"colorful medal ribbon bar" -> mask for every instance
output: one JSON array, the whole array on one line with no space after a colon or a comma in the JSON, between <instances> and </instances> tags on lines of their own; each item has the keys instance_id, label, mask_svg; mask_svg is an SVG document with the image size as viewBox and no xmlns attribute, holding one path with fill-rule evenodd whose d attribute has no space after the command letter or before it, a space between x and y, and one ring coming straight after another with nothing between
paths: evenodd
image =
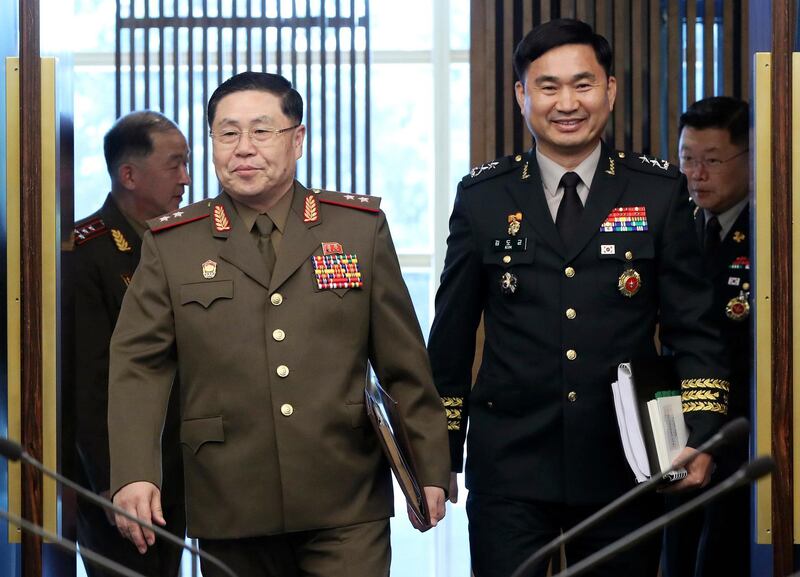
<instances>
[{"instance_id":1,"label":"colorful medal ribbon bar","mask_svg":"<svg viewBox=\"0 0 800 577\"><path fill-rule=\"evenodd\" d=\"M319 290L351 288L361 288L363 284L361 274L358 265L358 257L354 254L328 254L330 255L312 256L312 261Z\"/></svg>"},{"instance_id":2,"label":"colorful medal ribbon bar","mask_svg":"<svg viewBox=\"0 0 800 577\"><path fill-rule=\"evenodd\" d=\"M636 206L634 207L617 207L612 210L601 225L600 232L625 232L634 231L639 232L648 230L648 225L645 206Z\"/></svg>"}]
</instances>

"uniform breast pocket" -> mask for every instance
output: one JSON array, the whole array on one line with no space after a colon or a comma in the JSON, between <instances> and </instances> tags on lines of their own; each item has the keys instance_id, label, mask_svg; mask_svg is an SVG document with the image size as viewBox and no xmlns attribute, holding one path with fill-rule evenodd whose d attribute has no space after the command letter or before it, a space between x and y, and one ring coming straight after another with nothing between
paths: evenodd
<instances>
[{"instance_id":1,"label":"uniform breast pocket","mask_svg":"<svg viewBox=\"0 0 800 577\"><path fill-rule=\"evenodd\" d=\"M605 298L617 301L621 299L643 299L654 292L657 284L655 250L652 238L646 233L609 233L601 234L596 248L600 274L596 275L598 294Z\"/></svg>"},{"instance_id":2,"label":"uniform breast pocket","mask_svg":"<svg viewBox=\"0 0 800 577\"><path fill-rule=\"evenodd\" d=\"M213 304L221 299L232 299L234 293L233 280L221 280L198 283L183 284L180 288L180 299L181 305L186 306L194 304L198 305L206 309L210 308Z\"/></svg>"},{"instance_id":3,"label":"uniform breast pocket","mask_svg":"<svg viewBox=\"0 0 800 577\"><path fill-rule=\"evenodd\" d=\"M526 239L523 250L497 250L493 245L486 249L483 256L484 271L486 275L490 293L493 296L521 301L535 300L539 282L535 262L536 246L532 239Z\"/></svg>"}]
</instances>

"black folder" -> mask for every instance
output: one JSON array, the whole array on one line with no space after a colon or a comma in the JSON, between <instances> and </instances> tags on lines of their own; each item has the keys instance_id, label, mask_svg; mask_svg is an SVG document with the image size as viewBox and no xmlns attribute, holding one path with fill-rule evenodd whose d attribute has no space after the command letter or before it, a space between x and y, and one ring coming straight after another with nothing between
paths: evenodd
<instances>
[{"instance_id":1,"label":"black folder","mask_svg":"<svg viewBox=\"0 0 800 577\"><path fill-rule=\"evenodd\" d=\"M423 489L420 485L417 474L412 450L405 427L396 402L374 379L368 379L365 391L366 409L394 475L411 509L419 522L426 526L430 526L430 517Z\"/></svg>"}]
</instances>

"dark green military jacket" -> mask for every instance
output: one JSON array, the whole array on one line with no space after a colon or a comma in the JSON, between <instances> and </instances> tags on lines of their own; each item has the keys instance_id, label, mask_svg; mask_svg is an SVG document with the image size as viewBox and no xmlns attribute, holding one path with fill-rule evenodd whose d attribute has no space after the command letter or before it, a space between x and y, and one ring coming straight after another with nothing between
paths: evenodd
<instances>
[{"instance_id":1,"label":"dark green military jacket","mask_svg":"<svg viewBox=\"0 0 800 577\"><path fill-rule=\"evenodd\" d=\"M535 152L500 159L474 169L460 184L450 222L450 233L429 345L435 383L448 410L452 469L460 472L468 421L466 484L471 490L515 498L578 504L608 502L634 485L634 478L623 456L610 387L619 363L655 356L654 332L659 322L661 339L675 351L677 368L684 391L684 411L691 430L690 444L695 446L718 427L727 408L728 384L720 335L710 321L712 287L703 275L701 257L688 206L685 182L674 165L642 155L617 153L604 146L574 241L566 247L557 231L546 202ZM485 338L482 361L474 388L470 387L476 329L483 313Z\"/></svg>"},{"instance_id":2,"label":"dark green military jacket","mask_svg":"<svg viewBox=\"0 0 800 577\"><path fill-rule=\"evenodd\" d=\"M110 473L107 419L108 395L109 345L125 293L139 261L141 240L109 194L100 210L75 224L74 235L74 291L76 336L74 340L76 420L76 441L79 457L86 483L96 494L110 489ZM183 493L182 471L178 435L177 398L171 403L171 410L164 436L164 501L169 504L181 502Z\"/></svg>"},{"instance_id":3,"label":"dark green military jacket","mask_svg":"<svg viewBox=\"0 0 800 577\"><path fill-rule=\"evenodd\" d=\"M383 213L374 197L307 190L297 183L273 273L269 274L251 232L245 229L228 195L197 203L150 223L152 230L145 235L142 260L129 289L112 343L110 418L113 490L140 479L159 483L158 435L172 378L177 369L181 376L181 412L189 535L203 538L236 538L349 525L388 517L394 511L390 472L365 411L364 386L369 362L385 390L398 402L404 416L423 485L447 486L449 471L445 414L433 384L423 340Z\"/></svg>"}]
</instances>

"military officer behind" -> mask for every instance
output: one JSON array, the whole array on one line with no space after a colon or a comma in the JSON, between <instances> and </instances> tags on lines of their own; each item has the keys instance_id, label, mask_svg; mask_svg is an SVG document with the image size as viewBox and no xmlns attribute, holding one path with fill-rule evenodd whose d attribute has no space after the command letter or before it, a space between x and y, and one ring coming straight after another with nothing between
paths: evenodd
<instances>
[{"instance_id":1,"label":"military officer behind","mask_svg":"<svg viewBox=\"0 0 800 577\"><path fill-rule=\"evenodd\" d=\"M101 209L75 225L75 275L74 280L76 337L75 342L76 440L83 483L94 492L109 497L110 473L107 419L109 344L125 292L140 258L141 237L144 233L146 221L167 211L177 209L190 179L187 170L188 150L185 138L173 122L157 112L139 110L120 118L104 137L104 151L112 188ZM114 520L92 504L78 500L78 539L81 544L145 575L170 576L178 574L182 550L160 542L143 556L113 528ZM183 482L176 405L173 401L163 438L164 470L163 507L168 529L182 538L185 533L185 513L183 503ZM91 577L107 574L86 563L87 574Z\"/></svg>"},{"instance_id":2,"label":"military officer behind","mask_svg":"<svg viewBox=\"0 0 800 577\"><path fill-rule=\"evenodd\" d=\"M723 329L723 337L731 352L731 387L729 417L750 416L752 353L752 335L750 321L749 162L747 157L749 138L749 113L747 102L725 96L705 98L691 105L680 117L679 155L681 171L686 175L693 205L697 236L703 246L706 274L714 286L713 314ZM663 566L664 577L705 577L741 574L750 566L750 489L745 487L722 500L717 500L697 514L667 528L665 532ZM724 479L749 458L748 443L746 439L717 456L718 467L713 478ZM673 507L683 502L680 496L668 498L668 506Z\"/></svg>"},{"instance_id":3,"label":"military officer behind","mask_svg":"<svg viewBox=\"0 0 800 577\"><path fill-rule=\"evenodd\" d=\"M611 74L612 52L607 41L578 20L553 20L534 29L518 44L514 56L517 102L537 145L530 152L491 161L473 169L459 184L450 224L450 235L429 344L435 383L448 411L452 468L451 500L456 498L456 473L461 471L465 438L467 443L466 480L471 553L475 577L506 577L544 544L634 486L635 481L623 455L610 387L619 363L656 356L654 330L660 319L662 339L674 347L684 398L684 412L691 431L689 445L694 448L718 428L725 412L728 385L719 334L710 324L711 287L703 275L701 255L692 228L685 183L676 167L646 155L613 151L600 139L615 102L616 82ZM566 545L567 562L573 563L634 529L658 513L663 500L653 495ZM594 569L591 574L653 577L657 571L660 539L654 539ZM689 475L674 487L678 490L707 484L713 460L703 453L689 467ZM476 329L483 314L485 330L483 356L474 388L470 388ZM714 399L700 404L691 400L697 395Z\"/></svg>"},{"instance_id":4,"label":"military officer behind","mask_svg":"<svg viewBox=\"0 0 800 577\"><path fill-rule=\"evenodd\" d=\"M223 190L222 194L151 221L144 240L142 261L126 296L111 348L111 444L114 502L147 519L160 520L158 438L172 378L177 369L181 378L181 432L187 493L188 533L207 551L223 559L241 576L374 577L390 573L389 521L393 506L390 472L365 411L364 387L369 363L403 414L434 525L442 517L449 472L445 413L433 385L423 340L378 198L308 190L294 179L305 136L302 99L287 80L275 74L244 72L218 86L208 104L214 165ZM153 538L119 517L118 528L144 550ZM220 574L214 566L202 566L206 577Z\"/></svg>"}]
</instances>

